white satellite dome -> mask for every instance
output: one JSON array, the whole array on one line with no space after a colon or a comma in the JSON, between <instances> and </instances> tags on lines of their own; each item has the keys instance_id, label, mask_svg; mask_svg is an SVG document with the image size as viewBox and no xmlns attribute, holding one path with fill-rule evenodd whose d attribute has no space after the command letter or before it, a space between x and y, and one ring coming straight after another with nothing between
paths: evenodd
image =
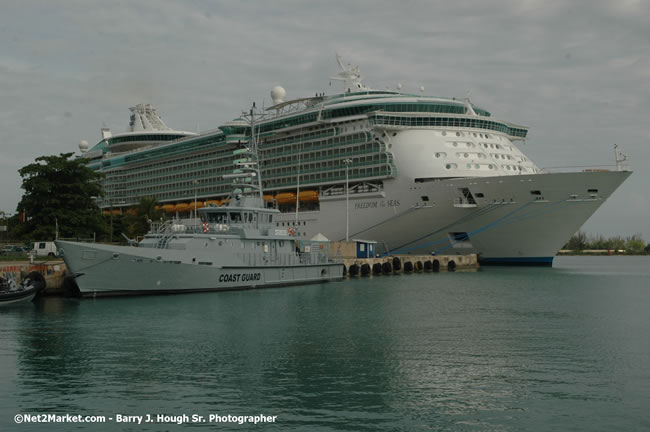
<instances>
[{"instance_id":1,"label":"white satellite dome","mask_svg":"<svg viewBox=\"0 0 650 432\"><path fill-rule=\"evenodd\" d=\"M279 86L276 86L272 88L271 93L271 97L273 101L274 104L278 104L284 102L284 99L286 95L286 91L283 87Z\"/></svg>"},{"instance_id":2,"label":"white satellite dome","mask_svg":"<svg viewBox=\"0 0 650 432\"><path fill-rule=\"evenodd\" d=\"M87 140L81 140L79 146L81 153L85 153L88 151L89 145Z\"/></svg>"}]
</instances>

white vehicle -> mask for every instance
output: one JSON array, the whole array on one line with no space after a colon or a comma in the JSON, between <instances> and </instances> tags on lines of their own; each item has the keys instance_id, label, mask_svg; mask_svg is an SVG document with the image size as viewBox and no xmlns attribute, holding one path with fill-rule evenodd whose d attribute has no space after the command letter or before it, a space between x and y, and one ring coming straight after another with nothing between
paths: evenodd
<instances>
[{"instance_id":1,"label":"white vehicle","mask_svg":"<svg viewBox=\"0 0 650 432\"><path fill-rule=\"evenodd\" d=\"M35 242L33 248L33 254L37 256L58 256L58 252L56 246L54 242Z\"/></svg>"}]
</instances>

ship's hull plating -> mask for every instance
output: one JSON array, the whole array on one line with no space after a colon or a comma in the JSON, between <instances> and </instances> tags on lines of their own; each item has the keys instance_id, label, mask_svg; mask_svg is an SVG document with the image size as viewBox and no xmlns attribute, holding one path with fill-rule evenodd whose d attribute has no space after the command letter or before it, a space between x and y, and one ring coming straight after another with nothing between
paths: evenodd
<instances>
[{"instance_id":1,"label":"ship's hull plating","mask_svg":"<svg viewBox=\"0 0 650 432\"><path fill-rule=\"evenodd\" d=\"M349 194L349 237L378 241L380 248L395 254L478 254L482 264L535 265L550 266L556 253L631 173L616 172L579 172L454 179L417 183L407 179L384 182L384 193L364 196ZM346 209L345 195L337 199L321 201L320 211L300 214L305 225L298 225L307 238L321 231L333 240L345 239ZM459 199L463 188L470 190L476 204L460 203ZM287 223L292 223L293 215L283 215Z\"/></svg>"},{"instance_id":2,"label":"ship's hull plating","mask_svg":"<svg viewBox=\"0 0 650 432\"><path fill-rule=\"evenodd\" d=\"M161 294L159 293L183 293L264 288L313 283L320 283L342 279L342 264L321 264L285 266L267 266L223 265L203 265L191 261L191 252L179 254L179 251L163 249L144 248L57 241L57 247L63 251L63 258L69 270L76 275L75 280L83 296Z\"/></svg>"}]
</instances>

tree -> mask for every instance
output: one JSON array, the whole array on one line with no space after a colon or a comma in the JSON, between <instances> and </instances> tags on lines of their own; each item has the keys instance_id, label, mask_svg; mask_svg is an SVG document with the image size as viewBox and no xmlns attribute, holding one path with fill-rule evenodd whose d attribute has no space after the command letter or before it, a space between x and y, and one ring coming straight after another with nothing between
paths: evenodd
<instances>
[{"instance_id":1,"label":"tree","mask_svg":"<svg viewBox=\"0 0 650 432\"><path fill-rule=\"evenodd\" d=\"M25 192L16 210L24 216L24 222L20 224L17 231L21 237L42 240L52 240L55 236L55 227L58 222L60 237L74 237L91 238L94 233L103 234L107 228L94 199L103 194L99 181L103 175L92 170L85 165L85 160L80 158L72 159L73 153L63 153L58 156L42 156L35 159L35 163L29 164L18 171L23 179L22 187Z\"/></svg>"},{"instance_id":2,"label":"tree","mask_svg":"<svg viewBox=\"0 0 650 432\"><path fill-rule=\"evenodd\" d=\"M129 237L135 237L144 235L150 230L150 222L164 219L165 214L163 210L157 207L159 202L153 197L142 197L139 202L134 214L127 213L124 222L126 224Z\"/></svg>"},{"instance_id":3,"label":"tree","mask_svg":"<svg viewBox=\"0 0 650 432\"><path fill-rule=\"evenodd\" d=\"M580 251L586 248L587 242L587 238L586 234L581 231L576 232L569 240L565 247L566 248L573 251Z\"/></svg>"},{"instance_id":4,"label":"tree","mask_svg":"<svg viewBox=\"0 0 650 432\"><path fill-rule=\"evenodd\" d=\"M626 253L633 254L640 254L644 252L645 244L640 234L638 233L630 236L626 239L625 244Z\"/></svg>"}]
</instances>

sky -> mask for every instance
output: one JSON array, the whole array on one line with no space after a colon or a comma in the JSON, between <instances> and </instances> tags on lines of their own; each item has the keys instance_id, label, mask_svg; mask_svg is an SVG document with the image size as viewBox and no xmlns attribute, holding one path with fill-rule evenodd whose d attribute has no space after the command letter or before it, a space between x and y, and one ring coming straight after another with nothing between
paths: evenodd
<instances>
[{"instance_id":1,"label":"sky","mask_svg":"<svg viewBox=\"0 0 650 432\"><path fill-rule=\"evenodd\" d=\"M491 112L493 118L530 126L528 140L519 148L540 167L598 167L614 164L614 143L622 148L634 173L583 227L586 233L627 236L639 233L650 242L650 168L650 0L582 0L362 1L337 1L316 2L277 0L271 2L155 0L119 1L67 0L47 1L18 0L3 2L0 24L0 210L13 215L23 192L18 170L41 156L77 151L80 140L87 140L91 147L100 140L100 127L109 126L114 133L126 131L130 107L138 103L153 103L168 126L179 130L206 131L238 116L253 103L270 105L270 88L279 84L287 90L287 99L340 91L337 83L328 81L337 71L336 52L347 62L359 66L367 86L382 89L403 85L403 91L417 93L422 85L427 95L462 98L469 94L473 103Z\"/></svg>"}]
</instances>

